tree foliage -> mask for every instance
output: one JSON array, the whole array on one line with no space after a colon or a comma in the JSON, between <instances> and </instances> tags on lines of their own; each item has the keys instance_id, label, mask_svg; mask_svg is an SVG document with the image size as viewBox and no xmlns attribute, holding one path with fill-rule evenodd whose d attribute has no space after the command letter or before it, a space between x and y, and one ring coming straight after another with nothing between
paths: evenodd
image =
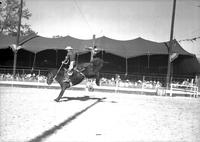
<instances>
[{"instance_id":1,"label":"tree foliage","mask_svg":"<svg viewBox=\"0 0 200 142\"><path fill-rule=\"evenodd\" d=\"M0 33L3 34L15 36L17 35L17 31L19 18L20 0L3 0L2 2L1 0L0 15ZM23 36L28 35L34 33L35 33L31 28L29 24L25 23L26 20L30 20L29 19L32 15L28 9L27 8L23 8L25 7L25 3L23 1L23 6L22 15L21 19L22 19L20 32L20 36Z\"/></svg>"}]
</instances>

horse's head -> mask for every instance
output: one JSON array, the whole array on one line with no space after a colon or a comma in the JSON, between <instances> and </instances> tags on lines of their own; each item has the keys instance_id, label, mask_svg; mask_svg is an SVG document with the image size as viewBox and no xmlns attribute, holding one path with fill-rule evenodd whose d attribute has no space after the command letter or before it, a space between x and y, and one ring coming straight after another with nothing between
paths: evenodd
<instances>
[{"instance_id":1,"label":"horse's head","mask_svg":"<svg viewBox=\"0 0 200 142\"><path fill-rule=\"evenodd\" d=\"M48 85L52 84L52 83L54 79L54 74L51 72L50 71L47 75L47 80L46 80Z\"/></svg>"}]
</instances>

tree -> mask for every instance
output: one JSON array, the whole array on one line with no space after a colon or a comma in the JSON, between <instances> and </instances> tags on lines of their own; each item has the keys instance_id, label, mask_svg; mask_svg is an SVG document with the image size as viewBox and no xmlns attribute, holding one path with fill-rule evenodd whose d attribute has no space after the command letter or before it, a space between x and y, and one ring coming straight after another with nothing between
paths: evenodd
<instances>
[{"instance_id":1,"label":"tree","mask_svg":"<svg viewBox=\"0 0 200 142\"><path fill-rule=\"evenodd\" d=\"M0 34L3 34L15 36L17 35L17 29L19 17L20 0L4 0L2 2L1 0L0 15ZM32 15L27 8L25 10L25 4L23 1L22 19L20 35L23 36L25 36L31 34L37 34L31 29L30 25L29 25L22 20L29 20L29 19Z\"/></svg>"}]
</instances>

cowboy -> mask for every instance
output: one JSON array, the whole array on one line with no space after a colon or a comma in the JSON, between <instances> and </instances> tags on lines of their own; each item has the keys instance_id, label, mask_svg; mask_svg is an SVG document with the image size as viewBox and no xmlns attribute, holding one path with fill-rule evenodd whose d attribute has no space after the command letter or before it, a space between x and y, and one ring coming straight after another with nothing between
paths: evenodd
<instances>
[{"instance_id":1,"label":"cowboy","mask_svg":"<svg viewBox=\"0 0 200 142\"><path fill-rule=\"evenodd\" d=\"M64 77L63 82L70 82L70 76L73 74L73 70L75 66L75 55L72 47L70 46L68 46L64 49L67 50L67 54L64 61L62 61L63 67L65 72L64 73Z\"/></svg>"}]
</instances>

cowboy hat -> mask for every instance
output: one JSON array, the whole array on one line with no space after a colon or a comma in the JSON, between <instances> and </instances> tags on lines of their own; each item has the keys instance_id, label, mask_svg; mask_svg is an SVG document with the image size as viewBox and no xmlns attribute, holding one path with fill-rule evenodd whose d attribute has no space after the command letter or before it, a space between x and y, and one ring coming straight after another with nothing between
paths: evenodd
<instances>
[{"instance_id":1,"label":"cowboy hat","mask_svg":"<svg viewBox=\"0 0 200 142\"><path fill-rule=\"evenodd\" d=\"M66 46L65 50L71 50L74 49L70 46Z\"/></svg>"}]
</instances>

